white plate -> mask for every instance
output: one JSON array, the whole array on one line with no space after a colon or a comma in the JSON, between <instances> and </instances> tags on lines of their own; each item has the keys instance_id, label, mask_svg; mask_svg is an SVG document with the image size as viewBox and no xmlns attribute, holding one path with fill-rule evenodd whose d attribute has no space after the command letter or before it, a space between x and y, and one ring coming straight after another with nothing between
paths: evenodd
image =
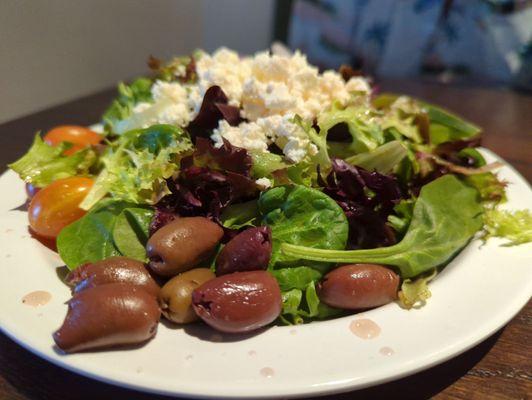
<instances>
[{"instance_id":1,"label":"white plate","mask_svg":"<svg viewBox=\"0 0 532 400\"><path fill-rule=\"evenodd\" d=\"M22 182L10 171L0 178L0 261L0 326L5 333L29 350L53 363L75 372L109 383L145 391L185 396L234 397L250 397L298 396L346 391L378 384L405 376L442 362L474 346L508 322L527 302L532 292L532 244L515 247L500 247L497 239L481 247L479 239L474 241L431 283L432 297L423 309L406 311L393 304L360 314L330 321L294 327L274 327L253 336L236 339L229 335L221 335L199 325L187 330L160 325L156 338L143 347L133 350L111 351L63 356L54 351L51 335L64 319L69 291L56 276L55 268L62 265L58 256L28 235L26 212L11 210L24 202L25 198ZM507 207L512 209L529 207L532 203L532 192L526 181L507 165L499 174L509 182ZM363 318L369 318L380 326L381 334L375 338L366 340L357 337L349 329L351 322ZM53 296L49 304L36 308L21 303L21 297L35 290L50 291ZM491 162L495 157L491 152L483 152ZM383 348L393 349L390 356Z\"/></svg>"}]
</instances>

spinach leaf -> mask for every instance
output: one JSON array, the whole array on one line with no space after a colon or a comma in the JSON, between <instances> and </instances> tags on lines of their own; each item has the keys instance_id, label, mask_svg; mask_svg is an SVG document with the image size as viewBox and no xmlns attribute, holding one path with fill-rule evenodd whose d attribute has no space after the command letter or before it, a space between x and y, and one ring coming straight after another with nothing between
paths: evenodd
<instances>
[{"instance_id":1,"label":"spinach leaf","mask_svg":"<svg viewBox=\"0 0 532 400\"><path fill-rule=\"evenodd\" d=\"M147 240L149 223L152 212L149 208L142 208L135 204L127 202L105 199L95 205L93 209L80 219L64 228L60 233L57 239L57 247L60 256L67 266L71 270L86 262L95 262L113 256L124 255L144 261L145 257L144 245Z\"/></svg>"},{"instance_id":2,"label":"spinach leaf","mask_svg":"<svg viewBox=\"0 0 532 400\"><path fill-rule=\"evenodd\" d=\"M373 263L389 265L398 267L403 278L410 278L418 275L432 268L445 264L462 248L483 225L482 216L483 209L480 203L478 193L475 189L469 187L453 175L445 175L424 186L415 204L411 223L403 239L394 246L364 250L343 251L320 249L294 245L287 242L282 244L281 249L285 256L309 260L344 263Z\"/></svg>"},{"instance_id":3,"label":"spinach leaf","mask_svg":"<svg viewBox=\"0 0 532 400\"><path fill-rule=\"evenodd\" d=\"M64 228L60 233L57 239L57 247L60 256L67 266L71 270L86 262L95 262L113 256L121 255L114 242L112 234L117 216L126 208L133 205L129 203L116 201L106 199L100 202L88 213L80 219Z\"/></svg>"},{"instance_id":4,"label":"spinach leaf","mask_svg":"<svg viewBox=\"0 0 532 400\"><path fill-rule=\"evenodd\" d=\"M154 213L153 209L136 207L137 208L126 208L117 216L113 230L113 239L116 246L122 255L144 262L146 261L146 251L145 247L148 240L149 225Z\"/></svg>"},{"instance_id":5,"label":"spinach leaf","mask_svg":"<svg viewBox=\"0 0 532 400\"><path fill-rule=\"evenodd\" d=\"M259 221L259 215L257 200L252 200L248 202L233 204L227 207L222 213L220 217L223 226L232 229L239 229L245 226L257 226Z\"/></svg>"},{"instance_id":6,"label":"spinach leaf","mask_svg":"<svg viewBox=\"0 0 532 400\"><path fill-rule=\"evenodd\" d=\"M337 249L345 249L348 235L348 224L347 219L343 211L335 201L321 191L300 185L276 187L262 193L258 201L259 211L263 216L262 223L271 227L273 241L272 260L269 266L273 266L278 262L297 261L300 257L293 258L287 257L279 252L279 246L281 242L314 248Z\"/></svg>"}]
</instances>

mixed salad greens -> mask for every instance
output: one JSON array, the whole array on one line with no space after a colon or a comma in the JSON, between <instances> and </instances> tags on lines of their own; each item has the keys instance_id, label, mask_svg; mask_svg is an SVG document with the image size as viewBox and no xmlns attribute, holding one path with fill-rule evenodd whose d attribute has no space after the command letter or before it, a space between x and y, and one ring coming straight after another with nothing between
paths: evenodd
<instances>
[{"instance_id":1,"label":"mixed salad greens","mask_svg":"<svg viewBox=\"0 0 532 400\"><path fill-rule=\"evenodd\" d=\"M149 264L161 260L145 249L149 238L173 221L189 217L204 217L223 228L223 236L215 251L200 265L216 271L216 257L230 240L250 229L263 226L271 246L257 247L255 258L267 261L263 266L276 280L282 293L282 308L278 320L289 325L342 315L349 311L320 302L320 284L330 271L345 264L377 264L393 270L400 278L399 302L407 309L421 305L431 296L427 284L478 232L486 239L494 236L506 238L509 246L532 241L532 216L529 210L501 211L507 183L496 177L497 163L487 164L479 149L481 129L442 108L413 98L353 90L345 101L333 101L312 118L289 113L282 116L299 140L307 140L306 154L295 162L287 154L287 147L295 138L277 136L262 150L234 145L230 136L213 137L223 123L235 131L253 122L225 92L223 84L206 87L200 102L186 124L164 123L171 107L184 105L174 98L154 99L154 85L174 85L190 94L203 84L197 62L208 55L197 51L193 56L176 58L167 63L150 58L153 75L119 85L117 98L101 118L104 126L100 144L88 146L68 155L69 135L60 143L49 143L38 134L27 154L9 166L27 183L41 189L32 202L41 201L38 211L30 206L30 225L37 235L56 237L58 252L70 270L116 256L123 256ZM41 226L55 223L53 211L46 212L46 199L35 199L55 183L78 177L90 178L92 183L72 196L63 186L62 198L74 199L69 204L84 212L51 233ZM63 200L57 197L56 208L60 208Z\"/></svg>"}]
</instances>

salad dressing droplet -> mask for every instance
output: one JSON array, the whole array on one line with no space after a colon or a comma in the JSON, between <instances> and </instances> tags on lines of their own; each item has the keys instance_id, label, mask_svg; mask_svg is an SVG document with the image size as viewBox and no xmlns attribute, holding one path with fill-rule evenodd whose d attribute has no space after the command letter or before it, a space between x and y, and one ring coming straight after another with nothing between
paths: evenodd
<instances>
[{"instance_id":1,"label":"salad dressing droplet","mask_svg":"<svg viewBox=\"0 0 532 400\"><path fill-rule=\"evenodd\" d=\"M189 361L193 359L195 357L191 354L188 354L185 358L185 360Z\"/></svg>"},{"instance_id":2,"label":"salad dressing droplet","mask_svg":"<svg viewBox=\"0 0 532 400\"><path fill-rule=\"evenodd\" d=\"M256 356L257 354L258 353L254 350L250 350L248 353L249 356Z\"/></svg>"},{"instance_id":3,"label":"salad dressing droplet","mask_svg":"<svg viewBox=\"0 0 532 400\"><path fill-rule=\"evenodd\" d=\"M264 377L268 378L272 378L273 377L275 372L272 368L268 367L267 367L260 369L260 374Z\"/></svg>"},{"instance_id":4,"label":"salad dressing droplet","mask_svg":"<svg viewBox=\"0 0 532 400\"><path fill-rule=\"evenodd\" d=\"M352 321L349 326L350 331L355 335L363 339L372 339L377 337L381 333L381 328L373 321L369 319L358 319Z\"/></svg>"},{"instance_id":5,"label":"salad dressing droplet","mask_svg":"<svg viewBox=\"0 0 532 400\"><path fill-rule=\"evenodd\" d=\"M297 333L298 332L294 329L293 329L288 332L292 335L296 335Z\"/></svg>"},{"instance_id":6,"label":"salad dressing droplet","mask_svg":"<svg viewBox=\"0 0 532 400\"><path fill-rule=\"evenodd\" d=\"M380 354L384 356L391 356L395 353L393 349L389 347L385 346L386 347L382 347L379 351Z\"/></svg>"},{"instance_id":7,"label":"salad dressing droplet","mask_svg":"<svg viewBox=\"0 0 532 400\"><path fill-rule=\"evenodd\" d=\"M40 290L34 291L27 294L22 298L22 303L29 306L36 307L42 306L46 304L51 300L52 296L49 292Z\"/></svg>"}]
</instances>

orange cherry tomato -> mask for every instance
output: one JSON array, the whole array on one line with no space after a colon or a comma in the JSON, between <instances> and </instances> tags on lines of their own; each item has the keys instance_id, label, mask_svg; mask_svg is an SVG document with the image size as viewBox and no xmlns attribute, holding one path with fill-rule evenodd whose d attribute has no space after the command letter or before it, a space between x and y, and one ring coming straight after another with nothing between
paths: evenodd
<instances>
[{"instance_id":1,"label":"orange cherry tomato","mask_svg":"<svg viewBox=\"0 0 532 400\"><path fill-rule=\"evenodd\" d=\"M64 155L70 155L86 147L100 143L103 137L97 133L87 128L81 126L67 125L62 126L58 126L50 130L44 137L45 142L52 146L56 146L62 142L68 142L73 144L73 146L64 152Z\"/></svg>"},{"instance_id":2,"label":"orange cherry tomato","mask_svg":"<svg viewBox=\"0 0 532 400\"><path fill-rule=\"evenodd\" d=\"M87 212L78 207L93 185L93 179L82 177L72 177L58 180L37 192L32 199L28 210L29 222L31 229L38 235L47 238L56 238L63 228L82 217Z\"/></svg>"},{"instance_id":3,"label":"orange cherry tomato","mask_svg":"<svg viewBox=\"0 0 532 400\"><path fill-rule=\"evenodd\" d=\"M30 201L40 189L40 188L37 187L30 183L26 183L25 187L27 196Z\"/></svg>"}]
</instances>

